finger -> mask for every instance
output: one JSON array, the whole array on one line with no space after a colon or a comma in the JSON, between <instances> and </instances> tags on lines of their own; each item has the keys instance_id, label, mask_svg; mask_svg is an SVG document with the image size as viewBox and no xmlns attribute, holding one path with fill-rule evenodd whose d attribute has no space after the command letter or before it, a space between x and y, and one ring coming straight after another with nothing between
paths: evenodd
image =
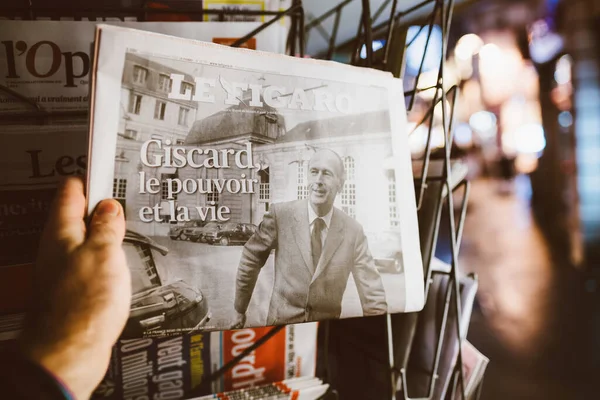
<instances>
[{"instance_id":1,"label":"finger","mask_svg":"<svg viewBox=\"0 0 600 400\"><path fill-rule=\"evenodd\" d=\"M44 233L45 240L56 241L65 243L69 247L75 247L81 244L85 238L85 225L84 221L85 211L85 203L84 188L82 180L76 177L69 177L62 182L57 191L49 216Z\"/></svg>"},{"instance_id":2,"label":"finger","mask_svg":"<svg viewBox=\"0 0 600 400\"><path fill-rule=\"evenodd\" d=\"M123 211L119 202L113 199L108 199L100 202L94 211L88 230L88 237L86 243L99 246L112 245L121 245L125 234L125 223Z\"/></svg>"}]
</instances>

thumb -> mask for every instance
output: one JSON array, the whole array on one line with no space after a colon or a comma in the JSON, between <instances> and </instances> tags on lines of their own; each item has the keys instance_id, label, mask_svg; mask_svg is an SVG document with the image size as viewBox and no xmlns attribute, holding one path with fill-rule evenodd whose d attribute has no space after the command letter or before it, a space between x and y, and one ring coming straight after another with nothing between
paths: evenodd
<instances>
[{"instance_id":1,"label":"thumb","mask_svg":"<svg viewBox=\"0 0 600 400\"><path fill-rule=\"evenodd\" d=\"M84 222L85 208L85 203L84 188L82 180L78 178L69 177L59 186L45 227L43 243L53 245L59 243L64 244L67 248L71 249L80 245L85 240L85 226Z\"/></svg>"},{"instance_id":2,"label":"thumb","mask_svg":"<svg viewBox=\"0 0 600 400\"><path fill-rule=\"evenodd\" d=\"M123 210L119 202L113 199L108 199L100 202L95 209L90 223L88 229L88 237L86 242L92 245L100 246L121 245L125 234L125 223Z\"/></svg>"}]
</instances>

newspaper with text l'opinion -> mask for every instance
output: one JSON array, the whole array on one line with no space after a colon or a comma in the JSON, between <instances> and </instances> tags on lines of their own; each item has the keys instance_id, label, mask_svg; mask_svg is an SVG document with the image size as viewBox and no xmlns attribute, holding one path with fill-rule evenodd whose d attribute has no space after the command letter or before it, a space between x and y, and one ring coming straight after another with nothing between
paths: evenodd
<instances>
[{"instance_id":1,"label":"newspaper with text l'opinion","mask_svg":"<svg viewBox=\"0 0 600 400\"><path fill-rule=\"evenodd\" d=\"M89 74L91 63L90 52L95 30L96 22L82 21L1 21L0 26L0 83L34 102L42 109L49 112L72 111L87 111L89 103ZM187 38L228 45L245 36L260 26L261 22L124 22L116 21L111 24L162 33ZM243 47L277 53L283 53L285 49L285 33L279 25L272 25L259 33L245 43ZM0 91L0 116L4 113L28 111L32 107L15 97Z\"/></svg>"},{"instance_id":2,"label":"newspaper with text l'opinion","mask_svg":"<svg viewBox=\"0 0 600 400\"><path fill-rule=\"evenodd\" d=\"M125 336L159 336L193 331L265 326L419 310L423 305L423 273L419 247L414 190L407 136L402 82L386 73L328 62L309 60L228 47L123 28L102 25L98 27L92 78L88 199L90 212L102 198L113 197L122 203L128 227L124 246L133 278L132 309Z\"/></svg>"}]
</instances>

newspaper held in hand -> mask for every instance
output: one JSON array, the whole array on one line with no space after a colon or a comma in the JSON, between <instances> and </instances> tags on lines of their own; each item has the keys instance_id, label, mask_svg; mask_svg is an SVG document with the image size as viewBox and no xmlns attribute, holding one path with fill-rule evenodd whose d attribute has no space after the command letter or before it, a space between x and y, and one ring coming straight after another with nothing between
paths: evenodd
<instances>
[{"instance_id":1,"label":"newspaper held in hand","mask_svg":"<svg viewBox=\"0 0 600 400\"><path fill-rule=\"evenodd\" d=\"M193 331L266 326L377 314L418 311L423 305L423 276L419 244L402 83L386 73L338 64L239 49L134 30L102 25L98 27L92 78L88 191L89 213L101 199L114 196L123 204L128 229L124 246L133 278L132 311L124 336L158 336Z\"/></svg>"}]
</instances>

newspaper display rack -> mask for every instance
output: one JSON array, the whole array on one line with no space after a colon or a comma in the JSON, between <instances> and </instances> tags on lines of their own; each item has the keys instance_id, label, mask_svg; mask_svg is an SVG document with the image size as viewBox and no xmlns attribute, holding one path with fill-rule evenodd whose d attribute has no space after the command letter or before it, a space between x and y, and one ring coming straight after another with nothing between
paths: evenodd
<instances>
[{"instance_id":1,"label":"newspaper display rack","mask_svg":"<svg viewBox=\"0 0 600 400\"><path fill-rule=\"evenodd\" d=\"M446 330L455 330L457 342L466 338L466 332L459 322L462 311L460 279L458 263L458 251L460 246L470 185L466 179L453 177L450 155L453 138L454 111L459 90L457 86L449 88L444 83L444 67L454 6L454 0L424 0L406 10L399 10L398 0L387 0L372 14L369 0L344 0L322 15L305 23L305 15L301 0L292 0L290 8L279 11L269 11L190 9L184 3L165 9L149 8L146 0L140 0L137 7L126 8L94 6L64 7L48 7L33 0L24 0L0 6L0 16L17 15L24 20L35 20L36 16L54 12L63 15L74 13L111 13L118 16L130 16L139 21L145 21L149 14L215 15L221 20L233 15L262 16L265 23L230 45L236 47L242 45L264 29L286 17L290 19L286 50L287 54L303 57L306 43L306 33L313 29L328 41L329 47L317 58L330 59L341 46L353 46L351 64L391 71L397 76L402 76L404 50L413 43L392 46L395 30L408 20L428 31L427 42L413 89L405 92L408 110L412 108L417 93L424 90L434 90L433 102L420 124L432 121L436 106L441 105L444 134L443 157L440 168L431 168L431 150L432 123L429 124L425 153L415 174L415 184L423 260L426 297L436 274L446 276L450 282L445 293L445 303L429 381L429 392L426 397L410 397L407 373L407 362L414 336L414 329L400 350L404 357L397 357L397 344L393 342L393 315L387 314L386 321L391 398L408 400L434 400L434 386L439 377L438 368ZM418 86L433 27L437 22L442 31L442 51L437 82L434 86L422 90ZM0 84L0 91L27 104L31 112L13 115L2 123L34 121L38 124L50 124L79 117L79 113L46 113L36 103ZM355 39L341 45L336 43L342 10L352 2L361 2L362 12ZM443 214L450 229L451 261L448 268L436 268L431 266ZM286 326L277 326L233 359L211 374L206 384L215 381ZM458 350L446 398L466 400L463 376L461 347L455 343ZM330 321L320 323L318 352L322 356L320 378L329 383L328 356ZM370 45L375 37L384 38L383 48L375 52ZM462 193L458 216L455 216L454 195L457 191ZM335 387L331 386L322 399L335 399L339 397ZM424 19L410 19L416 10L431 10ZM332 17L334 21L331 34L321 24ZM385 11L390 15L384 23L373 25ZM449 312L455 313L457 324L448 324ZM481 393L482 383L479 383L472 398L477 399ZM425 207L428 198L433 199L434 207ZM359 54L364 46L367 56L360 59ZM445 206L451 212L441 213ZM472 276L468 278L476 281L476 277Z\"/></svg>"}]
</instances>

